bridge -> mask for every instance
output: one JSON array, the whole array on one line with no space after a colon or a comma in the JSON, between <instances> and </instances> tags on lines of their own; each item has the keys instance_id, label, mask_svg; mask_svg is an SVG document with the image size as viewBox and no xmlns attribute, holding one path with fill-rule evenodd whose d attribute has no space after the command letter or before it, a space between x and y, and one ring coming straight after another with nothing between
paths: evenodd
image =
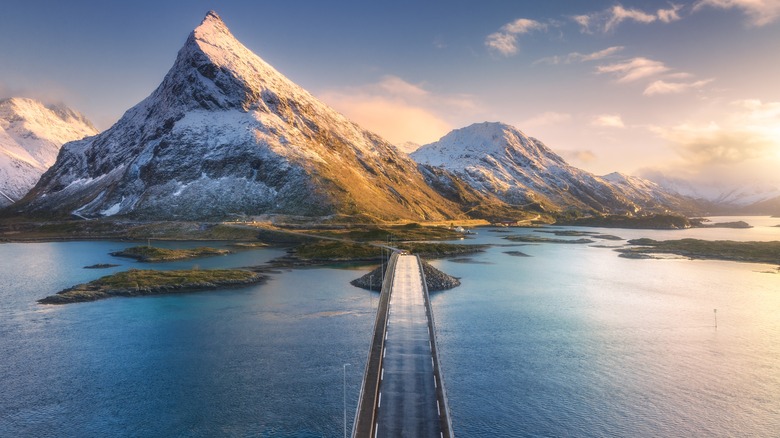
<instances>
[{"instance_id":1,"label":"bridge","mask_svg":"<svg viewBox=\"0 0 780 438\"><path fill-rule=\"evenodd\" d=\"M395 252L389 260L379 302L373 335L352 433L352 438L397 437L424 437L446 438L453 437L448 406L440 369L436 345L434 321L421 261L417 256Z\"/></svg>"}]
</instances>

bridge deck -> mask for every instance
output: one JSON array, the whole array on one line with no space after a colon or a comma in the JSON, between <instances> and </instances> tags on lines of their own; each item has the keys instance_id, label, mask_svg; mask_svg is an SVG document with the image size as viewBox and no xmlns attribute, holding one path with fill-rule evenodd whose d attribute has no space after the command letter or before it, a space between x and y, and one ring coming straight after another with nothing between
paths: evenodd
<instances>
[{"instance_id":1,"label":"bridge deck","mask_svg":"<svg viewBox=\"0 0 780 438\"><path fill-rule=\"evenodd\" d=\"M377 436L388 437L412 436L421 437L440 437L439 411L437 407L436 388L434 381L432 348L421 276L416 256L400 255L397 261L390 302L377 416Z\"/></svg>"},{"instance_id":2,"label":"bridge deck","mask_svg":"<svg viewBox=\"0 0 780 438\"><path fill-rule=\"evenodd\" d=\"M371 374L376 373L376 389L372 410L366 406L372 400L363 400L366 394L360 395L363 408L359 407L354 432L355 437L451 437L449 419L438 364L432 318L420 262L415 255L397 255L388 274L387 290L383 290L384 304L381 299L371 354L380 354L373 369L367 368L364 386L365 392L367 382L373 382ZM370 420L367 414L371 410Z\"/></svg>"}]
</instances>

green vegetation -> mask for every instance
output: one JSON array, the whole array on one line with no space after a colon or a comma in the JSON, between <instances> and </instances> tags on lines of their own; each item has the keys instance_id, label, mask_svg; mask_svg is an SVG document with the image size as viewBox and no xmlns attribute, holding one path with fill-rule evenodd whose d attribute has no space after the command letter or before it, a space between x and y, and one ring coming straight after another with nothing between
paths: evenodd
<instances>
[{"instance_id":1,"label":"green vegetation","mask_svg":"<svg viewBox=\"0 0 780 438\"><path fill-rule=\"evenodd\" d=\"M607 234L600 234L596 232L581 231L575 230L534 230L535 232L544 233L549 233L558 236L581 237L589 237L607 240L624 240L621 237Z\"/></svg>"},{"instance_id":2,"label":"green vegetation","mask_svg":"<svg viewBox=\"0 0 780 438\"><path fill-rule=\"evenodd\" d=\"M150 239L167 240L208 240L257 241L259 234L257 229L245 226L241 227L225 224L190 222L173 222L167 221L149 222L120 221L111 219L83 220L69 220L46 222L26 222L16 219L0 219L0 240L26 241L51 240L123 239L140 240Z\"/></svg>"},{"instance_id":3,"label":"green vegetation","mask_svg":"<svg viewBox=\"0 0 780 438\"><path fill-rule=\"evenodd\" d=\"M355 243L342 241L323 240L319 241L302 244L293 249L292 256L301 260L314 261L356 261L379 260L381 256L380 249L376 246L360 243Z\"/></svg>"},{"instance_id":4,"label":"green vegetation","mask_svg":"<svg viewBox=\"0 0 780 438\"><path fill-rule=\"evenodd\" d=\"M593 243L594 241L590 239L586 238L572 239L560 239L550 238L532 235L514 235L505 237L503 238L515 242L538 243L547 243L570 244L582 244Z\"/></svg>"},{"instance_id":5,"label":"green vegetation","mask_svg":"<svg viewBox=\"0 0 780 438\"><path fill-rule=\"evenodd\" d=\"M763 263L780 264L780 241L763 242L711 241L696 239L688 239L661 241L645 238L627 241L629 243L638 247L618 249L617 251L629 257L639 258L643 255L658 254L674 254L695 259L711 259Z\"/></svg>"},{"instance_id":6,"label":"green vegetation","mask_svg":"<svg viewBox=\"0 0 780 438\"><path fill-rule=\"evenodd\" d=\"M722 222L718 223L711 223L708 219L704 218L691 218L690 220L693 227L706 228L726 228L743 229L752 228L751 225L743 221Z\"/></svg>"},{"instance_id":7,"label":"green vegetation","mask_svg":"<svg viewBox=\"0 0 780 438\"><path fill-rule=\"evenodd\" d=\"M462 237L462 233L455 232L447 227L442 227L426 226L416 223L410 223L403 225L368 225L323 229L312 229L300 230L300 232L307 234L330 237L367 242L372 241L378 242L397 241L434 240L453 240Z\"/></svg>"},{"instance_id":8,"label":"green vegetation","mask_svg":"<svg viewBox=\"0 0 780 438\"><path fill-rule=\"evenodd\" d=\"M442 243L420 242L403 242L396 245L399 249L405 250L413 254L419 255L426 258L439 258L457 255L470 254L483 251L486 245L472 245L456 244Z\"/></svg>"},{"instance_id":9,"label":"green vegetation","mask_svg":"<svg viewBox=\"0 0 780 438\"><path fill-rule=\"evenodd\" d=\"M579 218L573 218L561 219L555 224L562 225L600 227L636 229L682 229L689 228L693 225L687 217L665 214L654 214L656 215L640 216L608 215Z\"/></svg>"},{"instance_id":10,"label":"green vegetation","mask_svg":"<svg viewBox=\"0 0 780 438\"><path fill-rule=\"evenodd\" d=\"M178 270L172 271L138 270L131 270L103 277L88 283L77 285L37 301L42 304L63 304L90 301L117 296L138 296L188 292L225 287L232 287L246 285L259 282L267 277L251 271L234 269L204 270Z\"/></svg>"},{"instance_id":11,"label":"green vegetation","mask_svg":"<svg viewBox=\"0 0 780 438\"><path fill-rule=\"evenodd\" d=\"M207 256L224 255L229 254L231 251L205 247L200 247L192 249L169 249L147 246L137 246L124 249L124 250L110 253L114 256L132 258L144 262L154 262L171 261L187 259Z\"/></svg>"},{"instance_id":12,"label":"green vegetation","mask_svg":"<svg viewBox=\"0 0 780 438\"><path fill-rule=\"evenodd\" d=\"M103 277L87 284L113 289L126 288L145 288L179 286L187 284L208 283L231 281L246 281L254 278L257 274L251 271L235 269L191 270L174 270L170 271L152 270L142 270L133 269Z\"/></svg>"},{"instance_id":13,"label":"green vegetation","mask_svg":"<svg viewBox=\"0 0 780 438\"><path fill-rule=\"evenodd\" d=\"M379 246L365 243L333 240L321 240L301 244L291 250L287 256L277 259L274 263L279 266L284 265L303 265L332 262L377 262L381 260L382 252ZM438 258L478 252L484 249L484 245L467 245L424 242L402 242L393 244L398 248L428 258ZM385 250L383 255L387 256L389 250Z\"/></svg>"}]
</instances>

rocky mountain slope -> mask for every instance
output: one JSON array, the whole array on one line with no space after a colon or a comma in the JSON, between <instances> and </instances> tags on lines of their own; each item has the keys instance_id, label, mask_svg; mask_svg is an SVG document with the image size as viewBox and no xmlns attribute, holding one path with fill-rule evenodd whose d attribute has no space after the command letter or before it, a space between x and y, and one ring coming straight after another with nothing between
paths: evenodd
<instances>
[{"instance_id":1,"label":"rocky mountain slope","mask_svg":"<svg viewBox=\"0 0 780 438\"><path fill-rule=\"evenodd\" d=\"M0 207L6 206L22 198L35 184L46 170L53 165L61 147L64 143L97 134L97 130L93 126L84 116L64 106L47 106L35 100L26 98L8 98L0 100Z\"/></svg>"},{"instance_id":2,"label":"rocky mountain slope","mask_svg":"<svg viewBox=\"0 0 780 438\"><path fill-rule=\"evenodd\" d=\"M415 162L381 138L356 125L303 90L237 41L216 13L210 12L190 35L160 86L147 98L126 112L113 127L94 137L66 144L54 165L15 209L22 214L94 217L121 215L141 218L186 219L224 218L236 214L278 214L316 216L342 214L387 219L443 219L463 216L458 206L427 186Z\"/></svg>"},{"instance_id":3,"label":"rocky mountain slope","mask_svg":"<svg viewBox=\"0 0 780 438\"><path fill-rule=\"evenodd\" d=\"M570 165L541 142L506 124L486 122L455 130L434 143L423 146L412 154L413 159L431 171L437 170L451 172L479 192L494 195L509 205L525 208L536 208L546 211L574 210L618 214L633 214L645 211L664 211L679 207L683 200L667 193L648 181L616 174L601 178ZM443 186L449 185L440 181Z\"/></svg>"}]
</instances>

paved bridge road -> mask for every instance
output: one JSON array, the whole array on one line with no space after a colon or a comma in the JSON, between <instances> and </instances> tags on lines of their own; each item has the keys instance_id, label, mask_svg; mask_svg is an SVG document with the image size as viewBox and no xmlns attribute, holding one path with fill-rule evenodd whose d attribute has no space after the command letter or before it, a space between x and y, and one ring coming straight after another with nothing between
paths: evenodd
<instances>
[{"instance_id":1,"label":"paved bridge road","mask_svg":"<svg viewBox=\"0 0 780 438\"><path fill-rule=\"evenodd\" d=\"M448 413L436 355L435 336L432 332L434 327L420 263L416 255L398 254L387 275L392 277L383 290L384 302L380 297L380 304L372 347L367 369L353 437L451 437ZM375 399L369 399L365 393L367 389L377 388L372 394Z\"/></svg>"}]
</instances>

